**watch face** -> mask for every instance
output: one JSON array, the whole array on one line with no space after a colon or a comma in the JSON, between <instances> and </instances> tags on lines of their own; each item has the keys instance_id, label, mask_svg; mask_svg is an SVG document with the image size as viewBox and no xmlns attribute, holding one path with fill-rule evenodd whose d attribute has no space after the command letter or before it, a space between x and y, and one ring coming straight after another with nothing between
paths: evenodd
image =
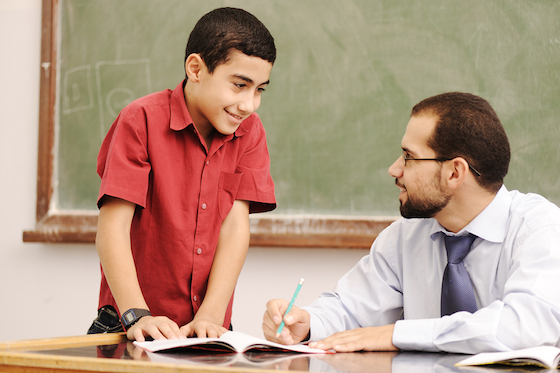
<instances>
[{"instance_id":1,"label":"watch face","mask_svg":"<svg viewBox=\"0 0 560 373\"><path fill-rule=\"evenodd\" d=\"M151 315L150 311L149 310L141 309L129 309L129 310L125 312L122 316L122 322L125 327L126 331L127 330L133 325L141 318L145 316Z\"/></svg>"},{"instance_id":2,"label":"watch face","mask_svg":"<svg viewBox=\"0 0 560 373\"><path fill-rule=\"evenodd\" d=\"M127 322L129 323L133 321L134 321L135 316L133 312L126 312L124 316Z\"/></svg>"}]
</instances>

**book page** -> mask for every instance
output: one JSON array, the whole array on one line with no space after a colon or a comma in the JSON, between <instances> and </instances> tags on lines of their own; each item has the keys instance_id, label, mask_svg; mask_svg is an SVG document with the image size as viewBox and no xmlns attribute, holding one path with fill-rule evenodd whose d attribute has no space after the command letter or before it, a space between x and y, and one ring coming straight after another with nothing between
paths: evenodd
<instances>
[{"instance_id":1,"label":"book page","mask_svg":"<svg viewBox=\"0 0 560 373\"><path fill-rule=\"evenodd\" d=\"M506 352L502 352L480 353L457 363L458 366L474 365L497 364L522 365L536 365L551 368L556 368L558 364L558 360L560 355L560 349L552 346L541 346L536 347Z\"/></svg>"},{"instance_id":2,"label":"book page","mask_svg":"<svg viewBox=\"0 0 560 373\"><path fill-rule=\"evenodd\" d=\"M155 352L173 349L190 347L199 349L214 350L217 352L230 350L242 353L250 350L267 351L290 351L302 353L311 353L320 354L329 352L319 349L313 349L305 345L285 345L254 337L244 333L232 331L224 333L220 338L194 338L166 340L159 340L147 342L139 342L135 341L133 344L150 352Z\"/></svg>"},{"instance_id":3,"label":"book page","mask_svg":"<svg viewBox=\"0 0 560 373\"><path fill-rule=\"evenodd\" d=\"M232 345L240 352L244 352L255 349L264 350L270 350L271 348L291 351L303 353L328 353L324 350L318 349L313 349L306 345L299 344L297 345L285 345L269 341L255 337L249 335L241 332L232 331L224 334L220 337L220 339Z\"/></svg>"},{"instance_id":4,"label":"book page","mask_svg":"<svg viewBox=\"0 0 560 373\"><path fill-rule=\"evenodd\" d=\"M284 363L292 361L295 359L305 359L309 358L302 354L270 353L260 352L244 354L238 353L223 354L207 353L199 350L188 351L156 353L146 352L151 362L175 364L188 364L238 367L249 366L254 367L258 366L265 369L275 369L278 363Z\"/></svg>"},{"instance_id":5,"label":"book page","mask_svg":"<svg viewBox=\"0 0 560 373\"><path fill-rule=\"evenodd\" d=\"M197 347L207 346L205 347L209 349L215 349L218 351L228 351L236 352L234 347L218 338L188 338L184 339L170 339L141 342L136 341L132 344L150 352L155 352L173 349L198 346Z\"/></svg>"}]
</instances>

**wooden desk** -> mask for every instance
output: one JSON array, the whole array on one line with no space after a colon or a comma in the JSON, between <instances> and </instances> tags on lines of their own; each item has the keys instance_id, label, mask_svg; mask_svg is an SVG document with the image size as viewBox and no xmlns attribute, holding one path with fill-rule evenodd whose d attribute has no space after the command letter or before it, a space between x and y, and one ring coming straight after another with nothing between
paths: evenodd
<instances>
[{"instance_id":1,"label":"wooden desk","mask_svg":"<svg viewBox=\"0 0 560 373\"><path fill-rule=\"evenodd\" d=\"M465 355L438 353L404 352L378 352L344 353L328 355L293 355L279 354L259 356L259 363L250 363L241 355L218 355L182 354L181 356L164 354L149 354L136 347L122 334L95 335L8 342L0 342L0 372L49 373L59 372L74 373L99 372L153 372L157 373L178 372L247 372L256 373L283 370L306 372L362 372L385 373L436 372L501 372L501 369L477 367L454 367L456 362L465 358ZM524 368L508 367L507 372L522 372L537 371L533 368Z\"/></svg>"}]
</instances>

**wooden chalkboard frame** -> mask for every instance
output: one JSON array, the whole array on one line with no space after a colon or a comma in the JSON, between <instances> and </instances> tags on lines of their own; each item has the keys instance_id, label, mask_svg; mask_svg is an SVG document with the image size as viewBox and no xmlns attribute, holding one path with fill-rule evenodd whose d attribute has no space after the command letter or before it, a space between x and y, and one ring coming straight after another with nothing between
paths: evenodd
<instances>
[{"instance_id":1,"label":"wooden chalkboard frame","mask_svg":"<svg viewBox=\"0 0 560 373\"><path fill-rule=\"evenodd\" d=\"M42 30L39 123L36 223L35 229L23 232L23 242L74 243L95 243L97 220L97 213L86 212L77 210L70 213L62 213L50 208L55 186L53 182L56 126L55 118L57 58L58 8L59 0L42 0ZM256 214L251 216L251 246L272 247L361 248L368 248L380 232L396 219L388 217L348 217L312 215L313 216L295 215Z\"/></svg>"}]
</instances>

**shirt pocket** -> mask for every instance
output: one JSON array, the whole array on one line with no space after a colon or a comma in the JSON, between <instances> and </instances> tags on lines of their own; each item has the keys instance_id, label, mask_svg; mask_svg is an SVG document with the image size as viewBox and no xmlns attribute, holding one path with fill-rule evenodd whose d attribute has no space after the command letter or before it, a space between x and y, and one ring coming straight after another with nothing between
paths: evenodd
<instances>
[{"instance_id":1,"label":"shirt pocket","mask_svg":"<svg viewBox=\"0 0 560 373\"><path fill-rule=\"evenodd\" d=\"M222 172L220 176L218 188L218 204L220 217L222 221L223 221L231 209L235 200L242 176L242 173L228 173Z\"/></svg>"}]
</instances>

